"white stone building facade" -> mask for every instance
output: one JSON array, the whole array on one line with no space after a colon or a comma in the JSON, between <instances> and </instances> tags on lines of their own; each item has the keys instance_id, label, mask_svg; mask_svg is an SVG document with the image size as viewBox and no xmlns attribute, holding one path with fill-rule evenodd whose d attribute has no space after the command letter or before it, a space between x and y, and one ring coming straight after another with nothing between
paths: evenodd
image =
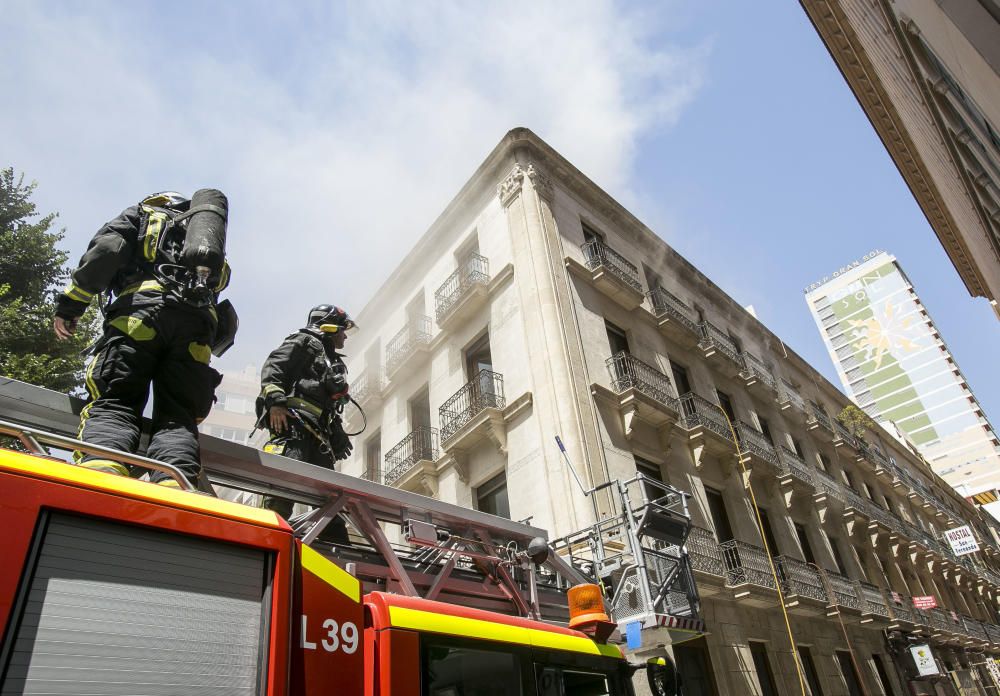
<instances>
[{"instance_id":1,"label":"white stone building facade","mask_svg":"<svg viewBox=\"0 0 1000 696\"><path fill-rule=\"evenodd\" d=\"M508 133L361 312L348 348L352 392L366 410L368 422L344 471L541 526L557 537L579 530L610 511L609 498L585 499L554 442L559 435L581 480L590 486L643 473L690 492L694 527L688 543L707 633L681 645L646 645L647 650L671 652L682 670L688 694L753 694L800 693L798 678L763 538L773 557L804 675L813 694L868 694L955 693L950 681L983 682L985 660L1000 650L997 604L1000 558L993 530L913 452L882 432L850 433L832 418L849 401L745 310L537 136L524 128ZM942 544L942 531L963 524L971 524L984 550L958 559ZM908 645L928 643L947 675L917 679L906 657ZM764 520L758 528L744 483L751 481ZM916 610L913 597L934 596L938 609ZM724 411L737 432L738 449Z\"/></svg>"}]
</instances>

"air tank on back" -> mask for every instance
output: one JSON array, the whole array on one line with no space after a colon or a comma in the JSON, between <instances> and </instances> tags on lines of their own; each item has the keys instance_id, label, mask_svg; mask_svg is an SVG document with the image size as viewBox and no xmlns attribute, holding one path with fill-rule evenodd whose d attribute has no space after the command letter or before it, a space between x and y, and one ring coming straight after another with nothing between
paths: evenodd
<instances>
[{"instance_id":1,"label":"air tank on back","mask_svg":"<svg viewBox=\"0 0 1000 696\"><path fill-rule=\"evenodd\" d=\"M201 286L204 287L209 278L218 278L221 273L225 259L225 248L228 212L228 200L221 191L214 189L200 189L193 194L191 201L191 210L196 210L188 221L184 244L180 257L180 263L195 272Z\"/></svg>"}]
</instances>

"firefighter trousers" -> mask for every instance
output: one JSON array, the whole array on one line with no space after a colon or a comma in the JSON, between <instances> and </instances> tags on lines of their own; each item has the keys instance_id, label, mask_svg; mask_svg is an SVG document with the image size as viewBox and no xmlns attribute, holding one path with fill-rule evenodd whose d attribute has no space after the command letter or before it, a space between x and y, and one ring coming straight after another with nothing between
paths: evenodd
<instances>
[{"instance_id":1,"label":"firefighter trousers","mask_svg":"<svg viewBox=\"0 0 1000 696\"><path fill-rule=\"evenodd\" d=\"M197 424L209 414L222 375L209 366L215 322L208 309L195 309L182 304L164 301L143 306L130 306L119 312L109 314L105 324L105 332L86 371L86 384L90 400L81 413L79 438L86 442L134 453L140 444L142 415L152 386L153 401L151 433L146 456L177 466L193 484L201 471ZM81 464L99 457L85 456L78 452L74 457ZM153 473L150 480L160 482L171 478L165 474Z\"/></svg>"},{"instance_id":2,"label":"firefighter trousers","mask_svg":"<svg viewBox=\"0 0 1000 696\"><path fill-rule=\"evenodd\" d=\"M334 469L333 460L328 452L324 452L319 441L299 425L292 425L288 435L273 436L265 446L264 451L277 454L328 469ZM318 538L323 541L344 544L349 543L345 522L339 515L329 522ZM291 518L294 502L274 496L263 496L262 506L279 514L287 520Z\"/></svg>"}]
</instances>

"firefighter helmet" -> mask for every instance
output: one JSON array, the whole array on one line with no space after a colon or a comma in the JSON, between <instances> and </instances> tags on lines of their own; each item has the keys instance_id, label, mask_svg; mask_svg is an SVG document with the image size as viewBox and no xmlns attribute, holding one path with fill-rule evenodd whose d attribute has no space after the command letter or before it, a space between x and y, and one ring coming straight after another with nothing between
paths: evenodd
<instances>
[{"instance_id":1,"label":"firefighter helmet","mask_svg":"<svg viewBox=\"0 0 1000 696\"><path fill-rule=\"evenodd\" d=\"M322 304L316 306L310 310L307 321L307 325L312 326L331 325L335 325L344 330L348 330L355 327L355 323L342 308L329 304Z\"/></svg>"}]
</instances>

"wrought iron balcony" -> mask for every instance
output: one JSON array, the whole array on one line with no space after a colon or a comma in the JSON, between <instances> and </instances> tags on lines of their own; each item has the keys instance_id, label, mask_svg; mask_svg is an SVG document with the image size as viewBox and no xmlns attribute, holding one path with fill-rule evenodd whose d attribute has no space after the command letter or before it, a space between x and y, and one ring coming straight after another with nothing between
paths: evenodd
<instances>
[{"instance_id":1,"label":"wrought iron balcony","mask_svg":"<svg viewBox=\"0 0 1000 696\"><path fill-rule=\"evenodd\" d=\"M857 593L861 600L861 610L863 615L867 615L879 617L889 620L889 610L884 596L881 590L876 586L863 581L857 581Z\"/></svg>"},{"instance_id":2,"label":"wrought iron balcony","mask_svg":"<svg viewBox=\"0 0 1000 696\"><path fill-rule=\"evenodd\" d=\"M889 599L889 607L891 615L895 620L910 623L916 623L917 619L912 605L912 601L908 596L897 593L891 592L888 593Z\"/></svg>"},{"instance_id":3,"label":"wrought iron balcony","mask_svg":"<svg viewBox=\"0 0 1000 696\"><path fill-rule=\"evenodd\" d=\"M824 433L831 436L834 432L831 420L823 408L818 404L809 400L809 409L807 415L807 426L811 431Z\"/></svg>"},{"instance_id":4,"label":"wrought iron balcony","mask_svg":"<svg viewBox=\"0 0 1000 696\"><path fill-rule=\"evenodd\" d=\"M502 410L506 404L504 393L503 374L482 369L474 378L455 393L439 409L439 420L441 427L441 440L446 441L457 433L459 429L486 409Z\"/></svg>"},{"instance_id":5,"label":"wrought iron balcony","mask_svg":"<svg viewBox=\"0 0 1000 696\"><path fill-rule=\"evenodd\" d=\"M975 640L989 642L990 638L987 633L985 624L965 614L959 614L959 620L966 635Z\"/></svg>"},{"instance_id":6,"label":"wrought iron balcony","mask_svg":"<svg viewBox=\"0 0 1000 696\"><path fill-rule=\"evenodd\" d=\"M643 394L676 413L680 411L678 399L673 395L673 390L670 379L656 368L628 353L620 352L610 358L606 361L612 380L612 387L616 394L621 394L631 389Z\"/></svg>"},{"instance_id":7,"label":"wrought iron balcony","mask_svg":"<svg viewBox=\"0 0 1000 696\"><path fill-rule=\"evenodd\" d=\"M846 446L858 453L860 446L858 439L842 424L837 420L833 420L834 444L837 447Z\"/></svg>"},{"instance_id":8,"label":"wrought iron balcony","mask_svg":"<svg viewBox=\"0 0 1000 696\"><path fill-rule=\"evenodd\" d=\"M994 644L1000 644L1000 626L997 626L991 623L984 623L983 626L990 642Z\"/></svg>"},{"instance_id":9,"label":"wrought iron balcony","mask_svg":"<svg viewBox=\"0 0 1000 696\"><path fill-rule=\"evenodd\" d=\"M738 421L735 427L741 450L746 454L759 458L775 466L778 466L778 456L774 446L765 435L753 426L742 421Z\"/></svg>"},{"instance_id":10,"label":"wrought iron balcony","mask_svg":"<svg viewBox=\"0 0 1000 696\"><path fill-rule=\"evenodd\" d=\"M792 407L804 415L807 413L807 407L804 399L799 394L783 385L779 385L776 400L780 410L785 411Z\"/></svg>"},{"instance_id":11,"label":"wrought iron balcony","mask_svg":"<svg viewBox=\"0 0 1000 696\"><path fill-rule=\"evenodd\" d=\"M659 320L661 331L678 340L684 341L692 345L700 339L701 335L697 320L697 315L693 309L668 291L660 286L647 293L654 314Z\"/></svg>"},{"instance_id":12,"label":"wrought iron balcony","mask_svg":"<svg viewBox=\"0 0 1000 696\"><path fill-rule=\"evenodd\" d=\"M720 328L708 321L703 321L698 325L702 336L699 346L708 358L718 355L722 355L728 363L738 371L743 367L738 348L730 336Z\"/></svg>"},{"instance_id":13,"label":"wrought iron balcony","mask_svg":"<svg viewBox=\"0 0 1000 696\"><path fill-rule=\"evenodd\" d=\"M761 384L772 392L777 390L777 383L770 369L758 358L752 354L744 351L740 356L743 367L740 373L741 378L745 381L749 388L755 384Z\"/></svg>"},{"instance_id":14,"label":"wrought iron balcony","mask_svg":"<svg viewBox=\"0 0 1000 696\"><path fill-rule=\"evenodd\" d=\"M642 294L642 288L637 267L600 240L594 240L581 245L586 262L586 267L592 271L603 269L627 286L637 292Z\"/></svg>"},{"instance_id":15,"label":"wrought iron balcony","mask_svg":"<svg viewBox=\"0 0 1000 696\"><path fill-rule=\"evenodd\" d=\"M768 589L776 589L768 558L764 550L760 547L736 540L731 540L720 544L726 571L727 585L733 587L747 584Z\"/></svg>"},{"instance_id":16,"label":"wrought iron balcony","mask_svg":"<svg viewBox=\"0 0 1000 696\"><path fill-rule=\"evenodd\" d=\"M470 254L460 265L444 282L435 292L435 309L436 319L439 326L445 326L470 299L478 295L484 296L490 280L489 263L487 258L478 254Z\"/></svg>"},{"instance_id":17,"label":"wrought iron balcony","mask_svg":"<svg viewBox=\"0 0 1000 696\"><path fill-rule=\"evenodd\" d=\"M804 460L788 447L781 445L778 451L779 456L778 465L779 476L784 477L791 477L811 487L814 486L814 469L808 465Z\"/></svg>"},{"instance_id":18,"label":"wrought iron balcony","mask_svg":"<svg viewBox=\"0 0 1000 696\"><path fill-rule=\"evenodd\" d=\"M823 602L828 600L827 595L822 578L815 566L788 556L775 556L773 559L783 593L787 599L794 597L803 597Z\"/></svg>"},{"instance_id":19,"label":"wrought iron balcony","mask_svg":"<svg viewBox=\"0 0 1000 696\"><path fill-rule=\"evenodd\" d=\"M419 461L435 461L438 457L438 432L436 428L418 428L411 432L385 455L385 470L382 482L386 485L393 485L413 468Z\"/></svg>"},{"instance_id":20,"label":"wrought iron balcony","mask_svg":"<svg viewBox=\"0 0 1000 696\"><path fill-rule=\"evenodd\" d=\"M824 471L817 469L814 476L814 484L818 492L822 492L842 504L845 502L845 496L843 486L834 479L831 475Z\"/></svg>"},{"instance_id":21,"label":"wrought iron balcony","mask_svg":"<svg viewBox=\"0 0 1000 696\"><path fill-rule=\"evenodd\" d=\"M356 378L350 380L350 393L356 401L361 404L366 404L381 396L382 391L385 385L385 381L380 366L375 366L362 371Z\"/></svg>"},{"instance_id":22,"label":"wrought iron balcony","mask_svg":"<svg viewBox=\"0 0 1000 696\"><path fill-rule=\"evenodd\" d=\"M390 377L412 357L419 352L427 349L431 341L431 318L426 316L409 319L406 326L395 335L388 343L386 349L386 371Z\"/></svg>"},{"instance_id":23,"label":"wrought iron balcony","mask_svg":"<svg viewBox=\"0 0 1000 696\"><path fill-rule=\"evenodd\" d=\"M722 552L712 532L706 529L693 525L690 530L685 544L693 570L721 578L726 576Z\"/></svg>"},{"instance_id":24,"label":"wrought iron balcony","mask_svg":"<svg viewBox=\"0 0 1000 696\"><path fill-rule=\"evenodd\" d=\"M834 596L831 599L831 604L838 607L852 609L857 611L861 611L861 601L856 587L850 579L838 573L827 571L826 575L829 582L829 587Z\"/></svg>"},{"instance_id":25,"label":"wrought iron balcony","mask_svg":"<svg viewBox=\"0 0 1000 696\"><path fill-rule=\"evenodd\" d=\"M719 437L732 442L732 433L724 415L719 405L713 403L694 393L687 393L679 398L685 427L689 430L697 428L703 428L712 432Z\"/></svg>"}]
</instances>

